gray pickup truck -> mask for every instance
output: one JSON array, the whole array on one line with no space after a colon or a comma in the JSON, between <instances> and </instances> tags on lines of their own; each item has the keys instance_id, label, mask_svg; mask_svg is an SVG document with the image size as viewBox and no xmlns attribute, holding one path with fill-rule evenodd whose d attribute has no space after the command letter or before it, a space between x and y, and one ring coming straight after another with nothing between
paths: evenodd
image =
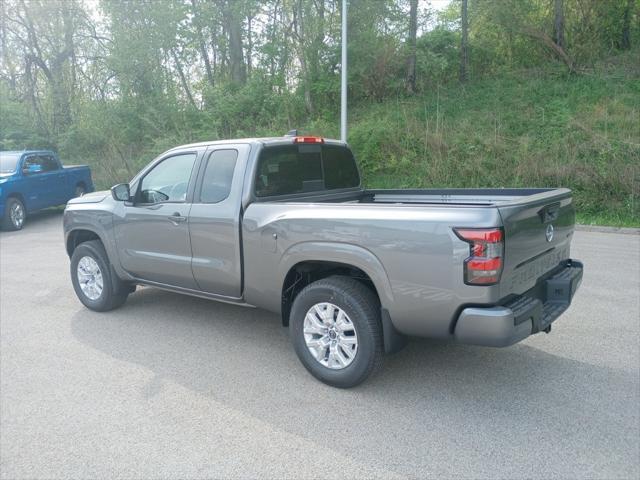
<instances>
[{"instance_id":1,"label":"gray pickup truck","mask_svg":"<svg viewBox=\"0 0 640 480\"><path fill-rule=\"evenodd\" d=\"M570 189L482 189L368 190L362 187L356 162L346 143L315 137L289 136L199 143L178 147L161 154L128 183L71 200L64 211L64 230L73 286L81 302L91 310L106 311L122 305L139 284L245 306L258 307L281 314L283 325L289 326L294 349L304 366L319 380L339 388L358 385L380 366L384 355L401 349L410 335L495 347L509 346L537 332L549 332L553 321L568 308L582 279L583 265L569 256L575 218Z\"/></svg>"}]
</instances>

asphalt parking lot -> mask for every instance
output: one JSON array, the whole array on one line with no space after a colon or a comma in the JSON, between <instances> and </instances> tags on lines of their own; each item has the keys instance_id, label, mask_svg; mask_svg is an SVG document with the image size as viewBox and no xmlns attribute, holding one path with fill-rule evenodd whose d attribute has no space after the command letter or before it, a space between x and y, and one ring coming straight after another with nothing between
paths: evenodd
<instances>
[{"instance_id":1,"label":"asphalt parking lot","mask_svg":"<svg viewBox=\"0 0 640 480\"><path fill-rule=\"evenodd\" d=\"M555 323L551 335L540 334L508 349L491 349L414 340L402 353L387 357L383 372L355 390L332 389L314 380L299 363L277 316L264 311L242 308L145 288L133 294L123 308L105 315L88 311L76 299L69 278L67 257L62 244L61 212L47 212L30 219L22 232L0 232L0 476L5 479L34 478L202 478L206 477L331 478L639 478L640 467L640 235L576 232L572 255L586 263L585 279L570 311Z\"/></svg>"}]
</instances>

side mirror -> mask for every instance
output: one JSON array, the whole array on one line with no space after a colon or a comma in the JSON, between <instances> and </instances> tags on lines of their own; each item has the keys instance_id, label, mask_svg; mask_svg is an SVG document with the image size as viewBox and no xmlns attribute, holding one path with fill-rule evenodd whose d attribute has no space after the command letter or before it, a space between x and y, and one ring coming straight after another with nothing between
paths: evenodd
<instances>
[{"instance_id":1,"label":"side mirror","mask_svg":"<svg viewBox=\"0 0 640 480\"><path fill-rule=\"evenodd\" d=\"M117 201L128 201L131 199L130 192L130 188L128 184L118 184L111 188L112 197Z\"/></svg>"}]
</instances>

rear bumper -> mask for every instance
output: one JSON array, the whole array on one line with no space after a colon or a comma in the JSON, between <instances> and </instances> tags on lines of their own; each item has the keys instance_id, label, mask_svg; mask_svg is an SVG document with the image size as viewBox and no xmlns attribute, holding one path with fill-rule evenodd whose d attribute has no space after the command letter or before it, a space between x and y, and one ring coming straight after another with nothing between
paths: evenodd
<instances>
[{"instance_id":1,"label":"rear bumper","mask_svg":"<svg viewBox=\"0 0 640 480\"><path fill-rule=\"evenodd\" d=\"M461 311L453 333L457 342L468 344L499 347L512 345L535 333L542 331L549 331L551 324L570 306L572 299L581 283L583 274L583 264L575 260L567 260L547 278L542 279L535 287L520 296L510 299L503 305L491 307L469 307Z\"/></svg>"}]
</instances>

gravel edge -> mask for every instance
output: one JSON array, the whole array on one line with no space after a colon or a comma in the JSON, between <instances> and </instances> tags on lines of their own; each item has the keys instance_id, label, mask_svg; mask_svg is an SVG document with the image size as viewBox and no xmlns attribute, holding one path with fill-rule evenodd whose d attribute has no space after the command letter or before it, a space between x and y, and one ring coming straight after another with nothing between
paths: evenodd
<instances>
[{"instance_id":1,"label":"gravel edge","mask_svg":"<svg viewBox=\"0 0 640 480\"><path fill-rule=\"evenodd\" d=\"M613 233L623 234L640 235L640 228L622 227L610 227L606 226L586 225L582 225L578 224L575 226L575 230L580 231L590 232Z\"/></svg>"}]
</instances>

